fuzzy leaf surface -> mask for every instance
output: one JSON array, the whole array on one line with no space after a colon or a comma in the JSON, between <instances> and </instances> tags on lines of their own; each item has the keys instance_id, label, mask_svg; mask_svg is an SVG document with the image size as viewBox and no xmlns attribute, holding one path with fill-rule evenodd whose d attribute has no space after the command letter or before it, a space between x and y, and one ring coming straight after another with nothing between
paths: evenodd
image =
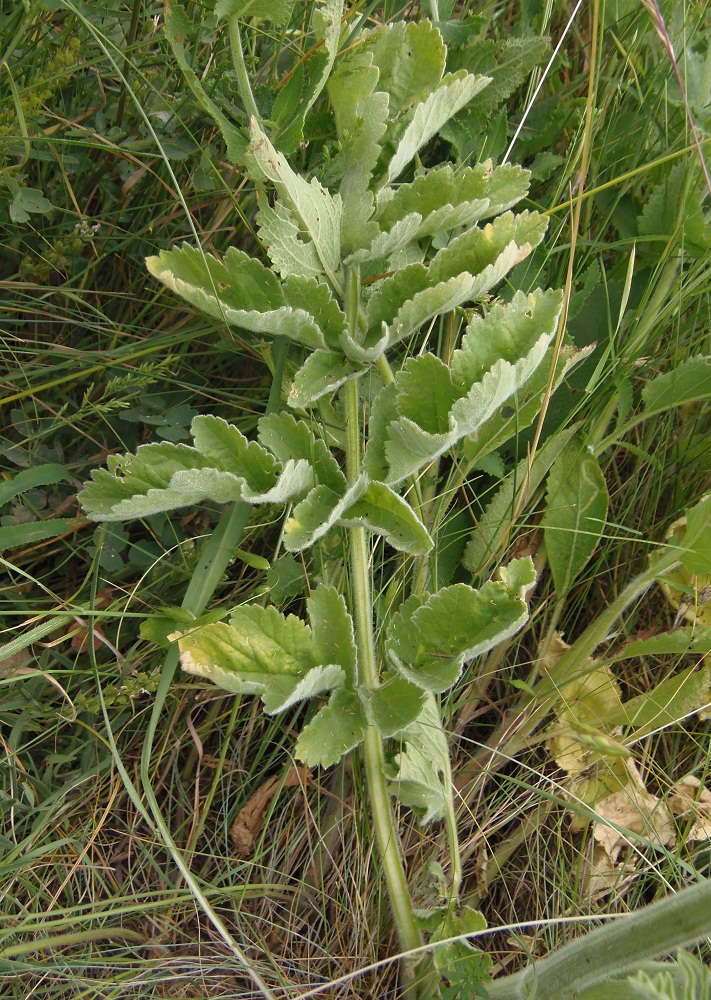
<instances>
[{"instance_id":1,"label":"fuzzy leaf surface","mask_svg":"<svg viewBox=\"0 0 711 1000\"><path fill-rule=\"evenodd\" d=\"M331 695L328 704L324 706L301 732L296 743L296 757L310 767L328 767L338 762L343 755L360 744L364 737L367 724L363 709L358 697L354 692L338 688Z\"/></svg>"},{"instance_id":2,"label":"fuzzy leaf surface","mask_svg":"<svg viewBox=\"0 0 711 1000\"><path fill-rule=\"evenodd\" d=\"M346 480L335 458L322 439L316 437L310 427L303 421L298 421L289 413L283 411L262 418L259 422L259 440L282 463L301 460L308 462L312 467L316 483L325 485L336 492L345 492Z\"/></svg>"},{"instance_id":3,"label":"fuzzy leaf surface","mask_svg":"<svg viewBox=\"0 0 711 1000\"><path fill-rule=\"evenodd\" d=\"M411 506L386 485L380 482L370 482L362 496L346 507L340 517L340 523L348 527L363 526L373 532L384 536L385 540L394 548L412 555L422 555L429 551L433 544L431 537Z\"/></svg>"},{"instance_id":4,"label":"fuzzy leaf surface","mask_svg":"<svg viewBox=\"0 0 711 1000\"><path fill-rule=\"evenodd\" d=\"M548 225L547 219L539 213L525 211L517 214L507 212L481 228L474 227L453 240L435 255L429 269L429 281L431 285L444 281L465 271L476 276L490 265L513 243L518 249L518 257L516 263L525 258L542 240Z\"/></svg>"},{"instance_id":5,"label":"fuzzy leaf surface","mask_svg":"<svg viewBox=\"0 0 711 1000\"><path fill-rule=\"evenodd\" d=\"M295 375L289 393L289 404L294 407L303 408L311 404L323 396L332 394L350 378L362 375L366 370L362 364L350 361L338 353L320 350L312 353Z\"/></svg>"},{"instance_id":6,"label":"fuzzy leaf surface","mask_svg":"<svg viewBox=\"0 0 711 1000\"><path fill-rule=\"evenodd\" d=\"M386 648L388 657L405 678L425 689L437 693L446 690L456 682L464 662L486 651L502 640L514 634L526 621L528 614L525 596L536 580L531 558L514 561L501 571L501 581L488 581L479 591L462 584L456 584L442 589L422 602L408 600L393 618L387 631Z\"/></svg>"},{"instance_id":7,"label":"fuzzy leaf surface","mask_svg":"<svg viewBox=\"0 0 711 1000\"><path fill-rule=\"evenodd\" d=\"M287 303L282 287L272 272L255 259L233 248L229 250L223 263L185 243L182 247L147 258L146 265L152 275L196 308L222 322L255 332L273 335L283 335L314 349L327 346L324 335L312 313L303 308L295 308Z\"/></svg>"},{"instance_id":8,"label":"fuzzy leaf surface","mask_svg":"<svg viewBox=\"0 0 711 1000\"><path fill-rule=\"evenodd\" d=\"M380 734L386 739L394 736L415 720L421 712L426 695L420 687L395 674L385 679L379 687L373 690L361 687L359 693L362 701L367 707Z\"/></svg>"},{"instance_id":9,"label":"fuzzy leaf surface","mask_svg":"<svg viewBox=\"0 0 711 1000\"><path fill-rule=\"evenodd\" d=\"M387 183L392 183L426 143L437 134L444 124L462 108L490 82L487 77L476 77L463 70L455 74L447 74L434 91L430 92L422 102L416 105L411 119L400 139L394 154L388 165L386 179Z\"/></svg>"},{"instance_id":10,"label":"fuzzy leaf surface","mask_svg":"<svg viewBox=\"0 0 711 1000\"><path fill-rule=\"evenodd\" d=\"M450 791L446 784L449 773L449 750L434 697L430 694L426 696L422 709L416 720L401 731L400 736L402 749L396 756L389 789L403 804L416 810L420 815L421 824L442 818L446 812Z\"/></svg>"},{"instance_id":11,"label":"fuzzy leaf surface","mask_svg":"<svg viewBox=\"0 0 711 1000\"><path fill-rule=\"evenodd\" d=\"M447 164L434 168L411 182L395 189L385 188L378 193L378 222L382 229L388 230L398 221L412 212L418 212L423 218L419 236L427 235L459 225L469 225L481 219L503 213L525 196L529 188L530 172L520 167L507 164L494 168L489 160L472 168L468 167L457 173Z\"/></svg>"},{"instance_id":12,"label":"fuzzy leaf surface","mask_svg":"<svg viewBox=\"0 0 711 1000\"><path fill-rule=\"evenodd\" d=\"M446 51L440 32L427 20L394 23L386 30L372 34L370 41L366 40L365 47L372 49L374 65L379 69L378 89L388 93L393 117L406 109L415 102L422 101L439 86L445 68Z\"/></svg>"},{"instance_id":13,"label":"fuzzy leaf surface","mask_svg":"<svg viewBox=\"0 0 711 1000\"><path fill-rule=\"evenodd\" d=\"M95 521L112 521L136 518L189 505L207 499L223 502L242 499L254 503L281 503L304 495L313 486L313 475L309 462L289 460L281 471L275 459L256 442L249 442L236 427L217 417L197 416L191 426L196 447L162 442L140 446L135 455L110 456L106 469L93 470L92 478L80 495L80 501Z\"/></svg>"},{"instance_id":14,"label":"fuzzy leaf surface","mask_svg":"<svg viewBox=\"0 0 711 1000\"><path fill-rule=\"evenodd\" d=\"M314 177L310 182L292 170L284 156L276 150L254 120L250 121L250 143L247 155L248 164L255 179L265 179L274 184L282 201L281 208L283 213L287 213L299 233L308 239L320 264L322 272L332 281L340 265L340 234L342 211L342 203L339 195L331 195ZM260 211L266 211L272 221L276 212L265 207ZM283 214L279 222L286 221Z\"/></svg>"},{"instance_id":15,"label":"fuzzy leaf surface","mask_svg":"<svg viewBox=\"0 0 711 1000\"><path fill-rule=\"evenodd\" d=\"M284 528L284 544L288 551L299 551L311 545L338 523L344 512L363 496L368 485L366 477L360 477L346 493L337 492L324 485L316 485L294 509Z\"/></svg>"},{"instance_id":16,"label":"fuzzy leaf surface","mask_svg":"<svg viewBox=\"0 0 711 1000\"><path fill-rule=\"evenodd\" d=\"M182 668L188 672L202 676L233 693L261 695L265 710L269 714L277 713L304 699L343 686L347 672L339 663L323 662L323 654L337 651L349 670L353 653L345 640L338 648L324 644L322 634L328 614L334 615L342 624L342 616L328 593L317 598L315 590L310 608L318 618L315 635L306 623L294 615L283 616L275 607L244 606L234 610L229 624L223 622L213 623L178 636Z\"/></svg>"},{"instance_id":17,"label":"fuzzy leaf surface","mask_svg":"<svg viewBox=\"0 0 711 1000\"><path fill-rule=\"evenodd\" d=\"M323 585L315 589L307 601L307 608L311 627L315 658L319 663L336 664L342 668L348 687L353 688L357 685L357 657L353 625L343 597L335 588Z\"/></svg>"},{"instance_id":18,"label":"fuzzy leaf surface","mask_svg":"<svg viewBox=\"0 0 711 1000\"><path fill-rule=\"evenodd\" d=\"M559 598L566 595L594 552L605 527L609 500L606 484L596 457L586 449L579 439L573 439L552 466L548 479L546 507L542 523L549 563Z\"/></svg>"}]
</instances>

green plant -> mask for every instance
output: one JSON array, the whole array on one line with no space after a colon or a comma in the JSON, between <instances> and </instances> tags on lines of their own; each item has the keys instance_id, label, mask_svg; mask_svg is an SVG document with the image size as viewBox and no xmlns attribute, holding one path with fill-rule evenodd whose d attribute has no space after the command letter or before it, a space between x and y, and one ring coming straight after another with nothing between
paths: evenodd
<instances>
[{"instance_id":1,"label":"green plant","mask_svg":"<svg viewBox=\"0 0 711 1000\"><path fill-rule=\"evenodd\" d=\"M297 173L271 139L252 99L248 143L234 143L259 189L258 231L272 262L271 270L234 247L221 260L187 245L149 260L152 274L204 313L238 328L273 337L282 361L287 339L295 369L286 402L300 417L274 411L260 420L256 442L218 417L198 416L191 423L193 446L155 443L109 461L82 493L82 504L96 520L114 521L147 516L205 500L234 504L232 522L245 521L248 506L292 505L281 538L288 552L313 551L313 573L322 579L307 601L309 623L256 603L237 607L229 621L179 630L182 667L237 693L260 695L267 713L279 712L307 698L329 695L301 731L295 751L308 764L328 766L362 745L376 835L403 952L419 952L426 943L432 958L404 962L404 987L425 997L434 995L443 976L454 989L466 961L469 985L486 975L486 963L463 939L484 929L479 913L459 906L460 871L448 749L437 699L457 682L466 662L512 636L527 619L526 597L536 581L530 558L516 559L479 587L441 579L449 506L458 489L505 444L538 419L552 391L585 354L566 345L561 317L564 296L556 292L514 292L507 302L491 301L492 290L543 238L546 222L538 213L509 211L527 193L528 175L518 168L484 163L455 174L448 165L426 166L431 139L488 84L465 70L444 76L446 51L439 32L426 21L375 32L336 61L338 3L326 5L328 58L313 90L328 86L338 142L323 168L329 186ZM550 440L535 469L539 484L547 475L546 543L556 586L565 595L591 555L607 515L607 495L597 461L574 428ZM427 821L443 817L448 831L452 876L441 907L417 913L408 889L389 797L392 793ZM708 500L689 512L689 527L585 634L538 692L537 720L549 708L552 689L583 663L627 606L665 570L708 557ZM371 567L384 542L398 552L380 583L387 599L374 601ZM498 556L500 520L488 518L492 531L481 562L468 549L464 564L479 574ZM414 338L438 317L443 318L436 352ZM235 65L244 65L235 29ZM482 303L482 312L462 313L473 301ZM467 328L456 350L462 319ZM573 468L572 485L561 473ZM277 191L271 204L265 184Z\"/></svg>"}]
</instances>

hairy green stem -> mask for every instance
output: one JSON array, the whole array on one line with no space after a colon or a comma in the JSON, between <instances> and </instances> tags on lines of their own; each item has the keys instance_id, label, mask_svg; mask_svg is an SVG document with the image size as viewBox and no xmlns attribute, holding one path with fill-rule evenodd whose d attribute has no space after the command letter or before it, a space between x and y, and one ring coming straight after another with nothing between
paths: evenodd
<instances>
[{"instance_id":1,"label":"hairy green stem","mask_svg":"<svg viewBox=\"0 0 711 1000\"><path fill-rule=\"evenodd\" d=\"M254 99L246 68L239 26L239 16L231 15L228 19L228 26L230 43L234 67L241 98L248 115L254 117L258 123L262 120Z\"/></svg>"},{"instance_id":2,"label":"hairy green stem","mask_svg":"<svg viewBox=\"0 0 711 1000\"><path fill-rule=\"evenodd\" d=\"M586 990L620 977L639 963L660 957L680 947L697 942L711 933L711 880L707 879L640 910L615 920L575 941L520 973L498 980L487 986L487 995L492 1000L573 1000Z\"/></svg>"},{"instance_id":3,"label":"hairy green stem","mask_svg":"<svg viewBox=\"0 0 711 1000\"><path fill-rule=\"evenodd\" d=\"M414 914L402 859L400 839L395 823L387 788L382 740L376 728L370 725L366 730L363 748L367 785L373 815L376 839L384 870L387 887L402 950L408 952L421 947L422 939ZM379 675L373 630L373 608L370 584L368 536L364 527L354 527L349 530L349 557L354 621L358 660L359 682L372 689L379 685ZM351 379L345 385L346 462L349 484L354 483L360 473L361 451L360 419L357 379ZM347 268L345 284L345 307L352 334L358 321L359 275L357 268Z\"/></svg>"}]
</instances>

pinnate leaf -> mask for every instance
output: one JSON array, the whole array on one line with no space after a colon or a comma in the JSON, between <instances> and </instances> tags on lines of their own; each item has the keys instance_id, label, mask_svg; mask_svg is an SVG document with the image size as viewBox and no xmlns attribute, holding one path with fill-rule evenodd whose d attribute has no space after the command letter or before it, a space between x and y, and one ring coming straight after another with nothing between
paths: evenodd
<instances>
[{"instance_id":1,"label":"pinnate leaf","mask_svg":"<svg viewBox=\"0 0 711 1000\"><path fill-rule=\"evenodd\" d=\"M217 417L200 415L193 420L192 429L196 447L162 442L140 446L135 455L110 456L107 469L93 470L91 483L86 484L79 498L86 511L97 521L113 521L142 517L192 504L207 499L223 502L242 499L254 503L278 503L302 496L313 486L313 475L309 462L289 460L280 473L279 465L269 453L255 442L249 442L236 427Z\"/></svg>"},{"instance_id":2,"label":"pinnate leaf","mask_svg":"<svg viewBox=\"0 0 711 1000\"><path fill-rule=\"evenodd\" d=\"M275 607L243 606L233 612L229 624L222 622L207 625L178 635L182 668L188 672L202 676L234 694L261 694L266 713L274 714L302 700L342 686L354 662L354 647L347 637L352 635L352 625L337 642L323 641L329 618L341 625L349 626L349 619L338 595L329 588L319 588L330 592L319 596L316 590L308 604L314 630L295 615L284 616ZM344 663L330 662L332 653L336 654Z\"/></svg>"},{"instance_id":3,"label":"pinnate leaf","mask_svg":"<svg viewBox=\"0 0 711 1000\"><path fill-rule=\"evenodd\" d=\"M340 234L342 207L340 195L331 195L314 177L310 182L292 170L284 156L276 150L254 120L250 120L250 143L247 154L247 161L254 179L265 179L274 184L281 199L279 224L284 225L288 218L297 233L301 234L309 242L305 245L312 249L321 271L333 284L340 265ZM260 212L276 228L276 210L263 206ZM268 247L271 257L273 244ZM260 227L265 225L260 218ZM314 276L312 271L306 276Z\"/></svg>"}]
</instances>

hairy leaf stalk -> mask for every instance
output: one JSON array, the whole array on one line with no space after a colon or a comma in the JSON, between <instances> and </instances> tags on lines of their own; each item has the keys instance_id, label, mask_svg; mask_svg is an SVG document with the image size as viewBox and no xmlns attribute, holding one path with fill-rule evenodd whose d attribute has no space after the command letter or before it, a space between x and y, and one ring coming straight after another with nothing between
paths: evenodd
<instances>
[{"instance_id":1,"label":"hairy leaf stalk","mask_svg":"<svg viewBox=\"0 0 711 1000\"><path fill-rule=\"evenodd\" d=\"M401 845L390 802L385 775L385 763L381 736L373 725L367 727L363 745L363 751L368 791L373 814L376 837L402 950L408 952L421 947L422 938L415 919L402 859ZM373 690L379 685L379 677L373 631L373 610L370 583L368 537L364 527L349 528L349 558L359 678L360 682ZM349 485L356 481L360 470L361 435L357 380L351 379L345 385L346 433L347 452L346 459ZM356 332L359 297L359 271L354 267L346 272L346 313L351 331Z\"/></svg>"}]
</instances>

